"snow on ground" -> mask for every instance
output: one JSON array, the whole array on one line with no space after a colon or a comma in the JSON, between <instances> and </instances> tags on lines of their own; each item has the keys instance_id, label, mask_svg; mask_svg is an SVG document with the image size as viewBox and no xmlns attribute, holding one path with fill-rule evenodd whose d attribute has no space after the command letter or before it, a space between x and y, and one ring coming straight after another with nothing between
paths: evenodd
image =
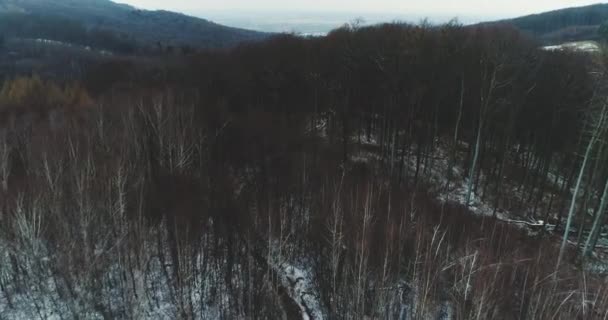
<instances>
[{"instance_id":1,"label":"snow on ground","mask_svg":"<svg viewBox=\"0 0 608 320\"><path fill-rule=\"evenodd\" d=\"M9 255L10 247L0 241L0 320L47 320L61 320L74 318L91 319L147 319L160 320L182 318L184 314L191 315L193 319L216 319L230 316L240 320L246 318L242 311L234 308L239 298L230 294L229 287L237 290L243 286L238 277L234 278L231 284L224 283L221 263L205 263L211 261L201 253L196 256L196 265L203 269L191 270L186 274L181 286L176 285L177 281L172 272L165 269L170 263L169 251L162 260L157 250L150 249L140 253L141 265L132 257L128 258L115 252L107 252L107 263L94 266L93 270L76 274L65 274L66 270L58 270L56 258L47 254L37 255L26 252ZM236 264L234 273L240 273L244 268ZM14 268L20 269L19 275L14 274Z\"/></svg>"},{"instance_id":2,"label":"snow on ground","mask_svg":"<svg viewBox=\"0 0 608 320\"><path fill-rule=\"evenodd\" d=\"M447 178L450 165L450 145L437 140L435 147L432 152L427 158L427 162L420 162L419 173L422 181L427 184L431 192L436 195L438 200L445 203L455 203L467 207L468 181L468 177L463 177L466 170L460 166L461 161L457 161L453 164L451 174L452 178L449 184L449 189L446 189L448 182ZM482 216L494 217L502 221L504 221L525 229L536 228L542 226L550 229L552 225L545 224L544 221L538 221L532 220L522 221L516 213L504 208L498 208L495 213L493 204L487 199L483 199L479 194L472 192L468 208L472 213ZM380 155L362 147L357 153L352 155L352 160L356 162L369 163L380 161ZM409 156L406 171L406 175L413 176L417 165L415 157L416 148L414 145L408 152ZM362 144L366 146L377 146L377 138L366 139ZM525 196L517 191L515 187L511 187L510 195L521 198ZM478 181L483 182L486 178L482 171ZM464 144L460 147L466 147Z\"/></svg>"},{"instance_id":3,"label":"snow on ground","mask_svg":"<svg viewBox=\"0 0 608 320\"><path fill-rule=\"evenodd\" d=\"M199 275L195 281L195 285L184 292L175 292L160 270L155 270L148 273L135 272L130 280L134 286L142 284L140 288L130 288L119 282L124 280L125 274L129 271L122 268L117 267L103 276L105 285L115 283L117 287L94 288L83 284L78 284L73 293L66 295L65 283L58 287L55 276L48 276L47 281L39 281L33 276L27 289L16 287L21 282L14 282L5 289L10 290L10 300L4 293L0 293L0 319L11 319L20 320L41 319L62 320L67 318L102 319L107 319L109 315L120 318L149 319L162 320L179 318L182 313L180 303L186 301L192 301L193 310L186 310L186 314L191 314L194 319L216 319L226 315L226 311L230 310L231 300L227 293L222 293L220 297L214 297L208 284L212 275ZM239 311L233 310L231 315L237 315ZM246 318L241 315L235 317L241 319Z\"/></svg>"},{"instance_id":4,"label":"snow on ground","mask_svg":"<svg viewBox=\"0 0 608 320\"><path fill-rule=\"evenodd\" d=\"M438 144L432 154L429 155L430 161L426 163L422 162L420 169L422 176L426 177L426 182L429 183L433 193L437 195L438 200L445 202L451 202L467 206L468 182L468 177L462 179L464 169L459 166L459 160L453 165L451 174L452 178L449 184L449 188L446 192L446 187L448 184L447 176L450 165L450 155L448 151L449 147ZM469 210L478 215L489 216L494 216L493 206L474 192L472 192L468 206ZM507 212L498 209L495 217L501 220L508 220L511 215ZM411 157L409 162L410 172L413 172L416 168L416 161L414 157ZM486 179L481 172L480 182Z\"/></svg>"},{"instance_id":5,"label":"snow on ground","mask_svg":"<svg viewBox=\"0 0 608 320\"><path fill-rule=\"evenodd\" d=\"M16 278L9 273L14 262L7 252L15 252L8 244L0 242L0 319L64 319L73 314L91 319L105 319L108 311L111 315L130 315L147 319L173 319L180 314L179 301L195 302L192 312L196 319L218 319L235 303L224 288L212 288L208 283L218 283L221 272L214 269L222 266L215 265L203 272L195 272L188 289L183 292L176 292L171 283L175 280L163 270L163 263L154 252L143 253L147 258L147 265L143 268L127 269L119 262L102 269L101 279L106 285L100 290L93 289L94 285L84 280L68 290L62 279L51 273L51 261L42 244L31 245L40 248L33 253L19 251L17 263L32 275L27 277ZM272 240L267 264L277 275L279 283L298 306L303 320L318 320L326 318L309 262L282 255L280 243ZM463 176L464 169L455 164L452 169L452 180L446 193L447 175L450 162L450 147L439 142L425 164L421 163L420 176L425 177L433 192L440 201L466 205L467 188L468 182ZM469 205L470 210L477 215L494 216L493 206L473 192ZM497 210L496 218L524 228L543 226L543 221L520 221L513 218L517 216L507 210ZM380 161L379 154L363 149L352 157L357 161L366 162ZM453 319L452 305L447 300L438 304L440 319ZM401 319L405 319L415 306L411 301L405 304L401 298ZM608 267L604 263L589 264L591 269L605 274ZM416 170L416 163L411 155L407 167L410 175ZM361 142L368 146L377 146L377 140L372 137ZM320 122L315 129L326 135L326 122ZM204 257L199 255L197 265L203 265ZM237 311L239 319L245 316ZM415 286L410 293L416 294ZM414 154L415 148L409 153Z\"/></svg>"},{"instance_id":6,"label":"snow on ground","mask_svg":"<svg viewBox=\"0 0 608 320\"><path fill-rule=\"evenodd\" d=\"M99 50L93 49L89 46L85 46L59 41L41 38L38 38L34 39L22 39L25 40L32 40L36 43L44 44L49 45L59 46L71 48L77 48L82 49L88 51L95 51L101 54L102 55L104 55L108 56L113 54L112 53L106 50Z\"/></svg>"},{"instance_id":7,"label":"snow on ground","mask_svg":"<svg viewBox=\"0 0 608 320\"><path fill-rule=\"evenodd\" d=\"M446 191L450 154L450 148L449 143L443 143L438 140L426 163L422 162L419 169L421 178L428 186L431 192L436 195L438 200L445 203L449 202L467 206L466 200L468 191L468 177L464 177L465 169L461 167L460 161L456 161L452 168L451 179L449 189ZM494 217L500 220L522 229L532 236L537 235L540 230L553 231L556 226L545 221L521 217L531 215L532 208L522 208L521 212L515 212L507 208L500 207L494 212L494 206L488 199L484 199L473 191L468 208L472 213L482 216ZM380 155L363 147L352 156L353 162L372 163L380 161ZM414 156L416 149L414 145L408 152L410 156L407 167L407 175L412 176L416 169L416 160ZM508 181L505 181L509 196L519 199L523 199L529 195L524 194L514 185L508 185ZM554 187L559 188L564 182L564 176L558 176L553 172L549 172L547 178L549 183ZM605 257L597 260L608 261L608 235L602 235L598 244L598 251L606 251ZM595 272L608 273L608 262L591 264L591 270ZM377 146L377 139L366 139L362 144L366 146ZM572 226L571 238L577 237L578 226ZM545 204L549 202L550 195L546 194L540 204ZM592 196L598 201L601 195L596 191ZM481 184L486 178L482 171L479 180ZM594 214L594 207L590 207L588 211L590 216ZM557 216L556 212L551 212L550 216ZM570 193L575 192L571 186ZM582 191L578 196L583 197ZM462 143L459 147L466 147Z\"/></svg>"},{"instance_id":8,"label":"snow on ground","mask_svg":"<svg viewBox=\"0 0 608 320\"><path fill-rule=\"evenodd\" d=\"M275 272L282 287L285 288L289 296L299 307L302 320L322 320L326 318L315 283L313 273L309 266L313 265L306 258L296 259L289 253L291 248L285 242L269 239L270 249L268 255L268 266Z\"/></svg>"},{"instance_id":9,"label":"snow on ground","mask_svg":"<svg viewBox=\"0 0 608 320\"><path fill-rule=\"evenodd\" d=\"M544 50L552 51L569 50L573 51L590 52L600 52L600 47L597 42L591 41L581 41L579 42L570 42L558 45L548 46L543 47Z\"/></svg>"},{"instance_id":10,"label":"snow on ground","mask_svg":"<svg viewBox=\"0 0 608 320\"><path fill-rule=\"evenodd\" d=\"M280 265L276 267L280 276L282 285L287 288L290 296L298 305L301 311L302 320L320 320L325 319L321 307L318 295L313 285L312 277L310 272L303 268L299 268L284 262Z\"/></svg>"}]
</instances>

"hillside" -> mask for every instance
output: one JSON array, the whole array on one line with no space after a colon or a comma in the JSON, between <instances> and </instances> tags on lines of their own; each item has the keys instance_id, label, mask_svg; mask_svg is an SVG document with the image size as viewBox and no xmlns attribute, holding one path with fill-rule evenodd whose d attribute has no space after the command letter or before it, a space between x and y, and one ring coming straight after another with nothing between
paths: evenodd
<instances>
[{"instance_id":1,"label":"hillside","mask_svg":"<svg viewBox=\"0 0 608 320\"><path fill-rule=\"evenodd\" d=\"M570 41L597 40L597 32L599 25L608 19L608 4L597 4L588 6L568 8L506 20L498 21L498 23L512 24L519 29L538 38L543 42L547 44L553 44Z\"/></svg>"},{"instance_id":2,"label":"hillside","mask_svg":"<svg viewBox=\"0 0 608 320\"><path fill-rule=\"evenodd\" d=\"M122 45L137 43L142 46L187 46L208 48L213 47L229 47L244 41L258 40L266 37L267 34L224 26L205 20L173 12L140 10L130 6L105 0L0 0L0 34L28 37L45 37L61 41L72 41L86 45L96 45L99 39L116 38L110 42ZM106 49L114 49L111 44L109 48L105 45ZM58 23L61 27L57 28Z\"/></svg>"},{"instance_id":3,"label":"hillside","mask_svg":"<svg viewBox=\"0 0 608 320\"><path fill-rule=\"evenodd\" d=\"M604 61L571 50L545 50L509 28L389 24L375 27L343 27L324 37L281 36L228 50L201 51L186 55L130 59L103 56L104 63L73 65L84 75L81 80L29 76L6 79L0 91L0 319L513 319L599 319L608 313L607 255L608 161L608 70ZM53 42L57 56L76 48Z\"/></svg>"}]
</instances>

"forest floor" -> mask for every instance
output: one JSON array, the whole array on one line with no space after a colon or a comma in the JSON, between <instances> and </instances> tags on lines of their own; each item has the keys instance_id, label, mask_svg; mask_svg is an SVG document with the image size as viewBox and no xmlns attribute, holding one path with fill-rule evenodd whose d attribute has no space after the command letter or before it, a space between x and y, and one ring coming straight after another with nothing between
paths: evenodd
<instances>
[{"instance_id":1,"label":"forest floor","mask_svg":"<svg viewBox=\"0 0 608 320\"><path fill-rule=\"evenodd\" d=\"M220 277L223 261L193 273L194 277L187 282L189 287L182 292L177 292L171 283L176 282L175 276L164 267L172 257L167 247L158 248L155 239L168 237L149 230L144 245L140 264L133 264L120 258L110 261L102 278L103 286L92 280L84 269L76 287L53 272L54 266L60 265L42 242L6 244L0 237L0 265L9 267L0 269L0 319L67 319L72 315L89 319L104 319L111 315L122 315L126 318L169 319L176 315L187 313L198 319L226 318L225 312L235 305L231 290L245 286L245 279L235 279L233 283L225 283ZM495 211L491 197L473 193L467 205L468 182L459 158L452 167L451 180L448 187L447 173L450 167L450 154L448 144L438 141L433 151L418 168L423 183L439 203L460 205L467 208L472 215L493 218L526 231L529 237L538 237L548 234L558 243L561 237L544 221L525 218L530 215L524 211L514 211L502 207ZM270 274L269 286L275 286L275 290L284 294L293 309L284 311L286 319L295 313L302 320L320 320L328 317L320 295L313 263L309 257L290 254L297 250L289 247L289 235L284 239L274 239L269 235L267 253L260 257L256 267ZM403 318L417 308L416 302L423 293L423 284L411 282L404 278L394 283L394 297L391 301L399 306ZM362 139L352 157L353 161L371 164L380 160L377 139ZM604 275L608 269L607 240L605 236L593 262L586 265L586 271ZM430 313L436 319L451 319L455 318L453 305L447 296L434 301ZM11 267L23 269L17 274L29 274L15 281L5 274ZM413 156L407 161L406 176L411 177L416 170L417 164ZM509 189L509 196L524 197L522 193L517 191L516 183L512 183ZM234 273L238 273L253 266L237 263ZM204 260L208 258L199 253L196 257L195 265L205 265ZM243 310L233 310L231 315L240 318L246 318ZM221 288L209 286L209 283L221 283ZM571 243L576 246L576 236L572 235ZM119 257L119 253L104 252L109 255ZM483 175L478 179L483 182L487 178ZM21 227L28 228L29 224L24 222ZM111 302L105 306L98 301ZM321 125L319 136L324 136ZM125 280L128 273L130 281ZM469 290L466 283L465 293Z\"/></svg>"},{"instance_id":2,"label":"forest floor","mask_svg":"<svg viewBox=\"0 0 608 320\"><path fill-rule=\"evenodd\" d=\"M463 159L459 157L452 165L451 178L448 182L448 173L450 166L450 143L436 140L436 145L430 154L425 155L426 161L422 161L418 169L422 182L431 194L441 203L449 203L461 205L475 215L494 218L526 231L532 237L537 237L541 235L548 235L555 238L556 243L560 242L563 236L563 229L555 230L556 225L542 219L532 218L536 212L547 212L550 221L558 218L557 205L550 206L551 202L555 203L559 200L557 195L552 199L548 194L543 196L540 200L537 208L514 206L510 209L504 205L498 205L497 209L492 202L493 194L483 195L473 190L467 203L469 180L465 175L466 169L462 167ZM608 230L604 230L601 236L591 261L585 264L585 270L593 273L604 274L608 273ZM380 155L376 152L370 150L379 150L380 146L376 137L363 137L353 156L354 161L370 164L380 161ZM523 202L528 195L523 193L518 187L518 183L511 177L504 175L504 183L506 191L501 191L511 200L504 203L512 203ZM407 153L411 155L407 161L407 167L404 171L407 178L412 178L417 166L415 155L416 150L413 146ZM546 183L557 190L566 178L558 173L550 172ZM578 220L571 228L568 243L572 246L580 246ZM487 181L484 171L480 170L478 180L481 185ZM593 216L593 208L588 208L589 216ZM590 231L583 231L582 238L586 237ZM572 188L568 195L568 200L573 194ZM461 143L460 148L467 148L466 144ZM592 196L599 199L600 195L597 193ZM395 169L400 164L394 163ZM359 140L353 136L354 141ZM577 205L576 210L580 210Z\"/></svg>"}]
</instances>

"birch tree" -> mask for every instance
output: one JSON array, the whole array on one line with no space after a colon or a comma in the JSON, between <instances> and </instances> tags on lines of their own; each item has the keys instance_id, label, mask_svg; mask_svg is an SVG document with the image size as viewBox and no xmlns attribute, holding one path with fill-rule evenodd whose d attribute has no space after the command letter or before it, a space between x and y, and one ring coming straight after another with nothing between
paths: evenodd
<instances>
[{"instance_id":1,"label":"birch tree","mask_svg":"<svg viewBox=\"0 0 608 320\"><path fill-rule=\"evenodd\" d=\"M489 112L490 104L493 98L494 92L497 87L497 76L498 72L502 67L502 65L488 66L489 61L482 59L481 63L483 71L482 72L482 81L488 81L488 86L486 90L481 85L480 104L480 108L477 132L473 156L469 173L467 184L467 193L465 202L467 207L470 205L473 191L474 181L475 174L477 170L478 163L481 147L483 130L486 123L486 119Z\"/></svg>"},{"instance_id":2,"label":"birch tree","mask_svg":"<svg viewBox=\"0 0 608 320\"><path fill-rule=\"evenodd\" d=\"M598 242L601 229L605 221L606 208L608 205L608 177L606 180L599 205L595 214L592 228L586 240L583 250L583 259L589 258L592 254ZM605 70L602 72L598 72L599 77L597 81L604 84L606 81L606 74ZM606 52L604 51L601 58L600 67L605 69L606 65ZM601 128L603 129L600 135L604 140L608 129L605 125ZM607 108L608 102L607 98L604 102L604 110ZM605 158L599 158L597 163L604 162ZM606 92L603 92L605 97ZM605 143L605 140L600 142Z\"/></svg>"},{"instance_id":3,"label":"birch tree","mask_svg":"<svg viewBox=\"0 0 608 320\"><path fill-rule=\"evenodd\" d=\"M596 213L591 232L590 232L584 246L583 253L584 258L588 258L596 247L599 236L600 230L604 220L606 207L608 204L608 180L607 178L604 188L601 199L600 204Z\"/></svg>"},{"instance_id":4,"label":"birch tree","mask_svg":"<svg viewBox=\"0 0 608 320\"><path fill-rule=\"evenodd\" d=\"M599 138L599 134L605 122L607 105L605 103L602 108L600 115L588 144L584 155L579 173L572 197L564 233L556 265L556 271L553 277L557 277L557 272L559 269L565 250L568 240L576 207L577 200L587 165L590 159L593 148Z\"/></svg>"}]
</instances>

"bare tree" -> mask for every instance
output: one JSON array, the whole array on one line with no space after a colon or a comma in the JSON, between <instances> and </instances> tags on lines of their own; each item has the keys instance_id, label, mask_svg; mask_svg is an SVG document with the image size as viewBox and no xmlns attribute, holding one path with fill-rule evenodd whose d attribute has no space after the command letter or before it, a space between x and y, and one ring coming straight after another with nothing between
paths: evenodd
<instances>
[{"instance_id":1,"label":"bare tree","mask_svg":"<svg viewBox=\"0 0 608 320\"><path fill-rule=\"evenodd\" d=\"M583 158L578 177L572 196L568 215L563 237L556 265L556 271L554 277L557 278L557 274L559 270L567 244L576 207L578 197L584 175L594 147L599 138L599 135L605 123L606 114L608 103L604 103L602 108L594 130L588 144Z\"/></svg>"}]
</instances>

